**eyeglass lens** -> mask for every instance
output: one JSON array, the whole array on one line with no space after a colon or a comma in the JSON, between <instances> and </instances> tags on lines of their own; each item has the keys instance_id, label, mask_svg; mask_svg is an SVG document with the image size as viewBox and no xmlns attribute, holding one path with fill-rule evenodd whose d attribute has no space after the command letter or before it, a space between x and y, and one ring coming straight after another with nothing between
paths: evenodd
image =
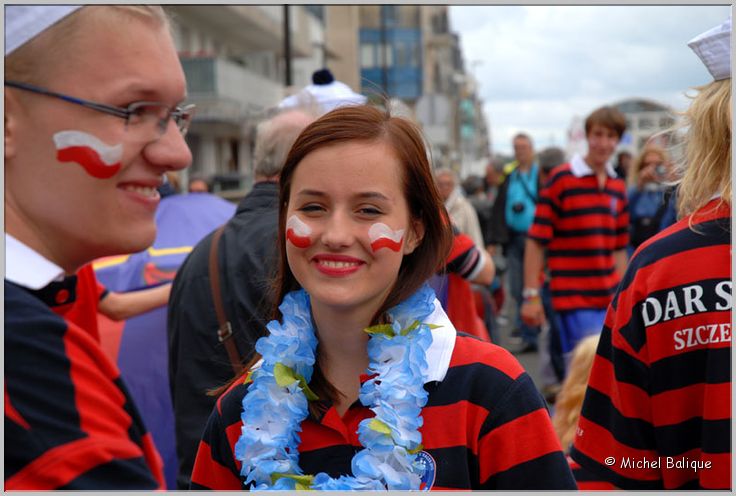
<instances>
[{"instance_id":1,"label":"eyeglass lens","mask_svg":"<svg viewBox=\"0 0 736 496\"><path fill-rule=\"evenodd\" d=\"M132 127L153 132L160 136L164 134L169 123L169 119L173 119L177 127L182 135L186 134L191 120L191 109L190 105L183 109L172 110L163 104L143 102L136 104L128 108L130 112L128 117L127 124Z\"/></svg>"}]
</instances>

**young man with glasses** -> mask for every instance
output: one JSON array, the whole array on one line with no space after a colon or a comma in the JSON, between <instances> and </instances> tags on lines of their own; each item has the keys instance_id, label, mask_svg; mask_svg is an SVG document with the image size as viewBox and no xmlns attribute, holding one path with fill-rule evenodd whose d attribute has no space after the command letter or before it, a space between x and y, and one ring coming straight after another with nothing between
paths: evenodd
<instances>
[{"instance_id":1,"label":"young man with glasses","mask_svg":"<svg viewBox=\"0 0 736 496\"><path fill-rule=\"evenodd\" d=\"M156 234L154 218L164 173L188 166L192 157L183 138L192 116L192 108L181 105L186 96L185 78L162 10L155 6L5 6L5 233L6 255L5 294L5 489L163 489L162 462L114 365L106 359L97 340L66 315L76 297L76 269L98 257L140 251L152 243Z\"/></svg>"}]
</instances>

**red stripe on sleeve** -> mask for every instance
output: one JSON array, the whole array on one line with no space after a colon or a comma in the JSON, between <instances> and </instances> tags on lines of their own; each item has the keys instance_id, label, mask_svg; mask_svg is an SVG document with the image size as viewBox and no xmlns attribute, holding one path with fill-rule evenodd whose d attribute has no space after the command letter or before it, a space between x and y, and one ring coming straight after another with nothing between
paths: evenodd
<instances>
[{"instance_id":1,"label":"red stripe on sleeve","mask_svg":"<svg viewBox=\"0 0 736 496\"><path fill-rule=\"evenodd\" d=\"M465 234L459 233L453 237L453 242L452 246L451 251L446 260L447 264L453 260L466 252L471 249L475 246L471 238Z\"/></svg>"},{"instance_id":2,"label":"red stripe on sleeve","mask_svg":"<svg viewBox=\"0 0 736 496\"><path fill-rule=\"evenodd\" d=\"M552 427L548 413L543 407L537 410L506 423L490 432L481 439L479 444L480 472L480 481L486 481L494 474L507 470L517 465L556 451L561 451L561 447ZM546 425L548 429L542 429Z\"/></svg>"},{"instance_id":3,"label":"red stripe on sleeve","mask_svg":"<svg viewBox=\"0 0 736 496\"><path fill-rule=\"evenodd\" d=\"M609 397L617 411L626 417L640 419L652 424L650 405L650 398L647 392L636 386L631 384L617 381L612 363L601 356L597 356L591 371L588 386Z\"/></svg>"},{"instance_id":4,"label":"red stripe on sleeve","mask_svg":"<svg viewBox=\"0 0 736 496\"><path fill-rule=\"evenodd\" d=\"M698 470L701 486L707 489L732 489L732 479L731 475L732 463L731 453L711 454L705 452L702 456L702 460L706 462L711 462L710 468L702 470Z\"/></svg>"},{"instance_id":5,"label":"red stripe on sleeve","mask_svg":"<svg viewBox=\"0 0 736 496\"><path fill-rule=\"evenodd\" d=\"M465 365L476 363L491 364L495 368L509 376L510 378L515 379L525 372L524 368L520 364L511 353L499 346L489 343L484 343L472 338L463 336L457 336L455 348L453 351L450 368Z\"/></svg>"},{"instance_id":6,"label":"red stripe on sleeve","mask_svg":"<svg viewBox=\"0 0 736 496\"><path fill-rule=\"evenodd\" d=\"M608 457L613 457L615 461L613 465L608 468L625 477L637 480L648 481L661 480L661 475L658 469L651 468L629 468L621 465L623 459L656 461L660 457L655 450L641 450L632 448L618 442L611 433L604 428L588 420L584 417L580 417L577 430L574 445L577 450L601 464Z\"/></svg>"},{"instance_id":7,"label":"red stripe on sleeve","mask_svg":"<svg viewBox=\"0 0 736 496\"><path fill-rule=\"evenodd\" d=\"M132 443L123 444L119 443L112 443L108 440L99 438L84 438L48 450L44 454L27 465L13 476L5 481L5 490L16 490L31 489L44 491L55 489L68 483L91 469L109 462L115 459L128 459L137 458L142 456L140 448Z\"/></svg>"},{"instance_id":8,"label":"red stripe on sleeve","mask_svg":"<svg viewBox=\"0 0 736 496\"><path fill-rule=\"evenodd\" d=\"M4 406L5 416L9 418L12 421L28 430L32 429L28 423L11 403L7 388L7 383L4 383Z\"/></svg>"},{"instance_id":9,"label":"red stripe on sleeve","mask_svg":"<svg viewBox=\"0 0 736 496\"><path fill-rule=\"evenodd\" d=\"M233 423L226 427L225 432L228 441L228 445L230 446L233 453L233 459L239 472L242 466L242 461L235 459L234 452L234 447L238 440L242 432L242 422L238 421Z\"/></svg>"},{"instance_id":10,"label":"red stripe on sleeve","mask_svg":"<svg viewBox=\"0 0 736 496\"><path fill-rule=\"evenodd\" d=\"M126 397L113 381L119 375L115 366L104 356L96 342L72 323L68 323L69 327L64 339L66 351L70 361L70 376L75 392L75 400L80 419L80 428L92 437L99 436L107 438L110 443L118 439L131 442L127 433L133 419L124 411Z\"/></svg>"},{"instance_id":11,"label":"red stripe on sleeve","mask_svg":"<svg viewBox=\"0 0 736 496\"><path fill-rule=\"evenodd\" d=\"M477 456L479 448L478 441L481 428L489 413L485 408L466 401L460 401L449 405L426 407L422 410L422 416L425 424L419 429L422 434L422 442L425 449L438 449L465 445ZM452 425L447 424L448 417L454 419Z\"/></svg>"},{"instance_id":12,"label":"red stripe on sleeve","mask_svg":"<svg viewBox=\"0 0 736 496\"><path fill-rule=\"evenodd\" d=\"M201 440L195 461L191 478L192 482L207 488L221 490L243 490L239 477L235 476L228 468L223 466L212 459L210 446L205 442Z\"/></svg>"},{"instance_id":13,"label":"red stripe on sleeve","mask_svg":"<svg viewBox=\"0 0 736 496\"><path fill-rule=\"evenodd\" d=\"M151 470L153 476L161 489L166 488L166 483L164 471L164 465L163 460L156 447L151 433L147 432L142 438L142 444L144 457L147 465Z\"/></svg>"},{"instance_id":14,"label":"red stripe on sleeve","mask_svg":"<svg viewBox=\"0 0 736 496\"><path fill-rule=\"evenodd\" d=\"M68 329L64 339L65 350L70 361L69 376L74 385L75 401L79 417L80 429L88 434L90 438L100 440L112 450L120 450L124 452L135 452L137 456L144 457L153 477L164 487L163 462L150 435L143 433L140 446L130 438L129 431L134 419L124 410L127 398L114 381L119 375L117 368L106 356L97 341L74 324L68 321Z\"/></svg>"},{"instance_id":15,"label":"red stripe on sleeve","mask_svg":"<svg viewBox=\"0 0 736 496\"><path fill-rule=\"evenodd\" d=\"M705 384L701 383L669 391L653 396L651 400L653 410L657 412L656 425L670 425L679 423L695 417L702 417L706 420L722 420L731 418L731 383L713 384Z\"/></svg>"}]
</instances>

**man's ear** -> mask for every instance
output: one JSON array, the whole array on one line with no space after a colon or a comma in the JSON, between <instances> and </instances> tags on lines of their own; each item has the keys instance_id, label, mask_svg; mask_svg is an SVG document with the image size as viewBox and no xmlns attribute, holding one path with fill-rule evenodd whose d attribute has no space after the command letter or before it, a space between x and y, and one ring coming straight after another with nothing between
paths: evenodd
<instances>
[{"instance_id":1,"label":"man's ear","mask_svg":"<svg viewBox=\"0 0 736 496\"><path fill-rule=\"evenodd\" d=\"M425 228L423 222L419 219L411 219L411 227L404 244L404 255L410 255L421 243L425 233Z\"/></svg>"},{"instance_id":2,"label":"man's ear","mask_svg":"<svg viewBox=\"0 0 736 496\"><path fill-rule=\"evenodd\" d=\"M6 90L4 93L4 158L6 159L13 158L17 150L17 141L16 137L18 124L18 113L20 110L20 105L17 99L11 94L13 93Z\"/></svg>"}]
</instances>

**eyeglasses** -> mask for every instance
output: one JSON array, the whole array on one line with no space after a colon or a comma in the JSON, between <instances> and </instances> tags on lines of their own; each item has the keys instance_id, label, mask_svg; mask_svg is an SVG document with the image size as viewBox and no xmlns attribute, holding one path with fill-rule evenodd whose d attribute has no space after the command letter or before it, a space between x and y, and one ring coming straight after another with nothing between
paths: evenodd
<instances>
[{"instance_id":1,"label":"eyeglasses","mask_svg":"<svg viewBox=\"0 0 736 496\"><path fill-rule=\"evenodd\" d=\"M58 93L29 84L15 81L4 81L6 86L52 97L121 118L126 120L126 127L134 128L143 132L150 129L153 133L145 136L151 136L155 133L156 139L160 138L166 131L170 119L173 119L182 136L186 135L194 114L195 105L191 104L172 108L161 102L151 102L147 101L135 102L124 108L94 102Z\"/></svg>"}]
</instances>

